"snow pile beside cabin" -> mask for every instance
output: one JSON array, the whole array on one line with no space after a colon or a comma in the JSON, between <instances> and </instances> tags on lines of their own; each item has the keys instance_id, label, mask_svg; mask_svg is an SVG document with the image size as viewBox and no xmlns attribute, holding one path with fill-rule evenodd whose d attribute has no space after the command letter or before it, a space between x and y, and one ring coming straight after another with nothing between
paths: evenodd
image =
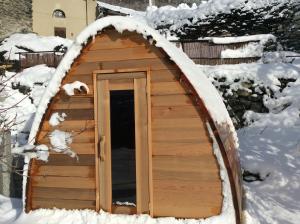
<instances>
[{"instance_id":1,"label":"snow pile beside cabin","mask_svg":"<svg viewBox=\"0 0 300 224\"><path fill-rule=\"evenodd\" d=\"M3 88L3 91L1 91L1 95L2 101L0 101L1 115L5 120L6 118L6 123L15 123L12 128L13 145L17 146L15 147L21 146L26 144L29 133L36 110L37 105L40 103L40 99L45 90L48 83L55 70L54 68L50 68L44 65L39 65L26 69L19 73L11 72L5 72L5 75L1 79L1 88Z\"/></svg>"},{"instance_id":2,"label":"snow pile beside cabin","mask_svg":"<svg viewBox=\"0 0 300 224\"><path fill-rule=\"evenodd\" d=\"M118 6L114 5L99 1L97 1L97 6L100 8L102 8L113 11L114 12L118 12L125 15L131 15L135 17L139 17L143 18L145 16L145 12L143 11L137 11L129 8L123 7Z\"/></svg>"},{"instance_id":3,"label":"snow pile beside cabin","mask_svg":"<svg viewBox=\"0 0 300 224\"><path fill-rule=\"evenodd\" d=\"M267 34L263 35L254 35L238 37L233 37L215 38L211 38L213 43L218 44L226 44L239 43L248 42L246 46L236 49L227 49L222 51L221 54L221 58L236 58L257 57L262 57L264 52L265 45L269 42L276 42L276 37L270 34Z\"/></svg>"},{"instance_id":4,"label":"snow pile beside cabin","mask_svg":"<svg viewBox=\"0 0 300 224\"><path fill-rule=\"evenodd\" d=\"M237 131L240 144L240 152L242 168L251 175L243 177L250 182L244 181L245 199L245 214L246 224L270 224L277 223L298 224L300 217L300 197L299 193L300 185L300 116L300 60L296 60L292 63L248 64L211 66L199 66L216 85L225 85L229 88L223 93L230 95L239 89L243 89L249 91L242 83L251 81L259 90L259 86L263 86L270 91L265 93L263 103L269 109L269 113L256 113L252 111L247 111L244 116L247 126ZM282 80L289 80L286 86L281 85ZM221 79L226 80L221 82L215 81Z\"/></svg>"},{"instance_id":5,"label":"snow pile beside cabin","mask_svg":"<svg viewBox=\"0 0 300 224\"><path fill-rule=\"evenodd\" d=\"M0 44L0 53L5 52L3 57L7 60L19 60L19 52L25 52L46 51L53 51L56 47L61 45L65 47L69 47L72 43L73 41L59 37L49 36L40 36L36 34L30 33L32 34L22 34L16 33L18 34L14 34L7 38L3 40Z\"/></svg>"}]
</instances>

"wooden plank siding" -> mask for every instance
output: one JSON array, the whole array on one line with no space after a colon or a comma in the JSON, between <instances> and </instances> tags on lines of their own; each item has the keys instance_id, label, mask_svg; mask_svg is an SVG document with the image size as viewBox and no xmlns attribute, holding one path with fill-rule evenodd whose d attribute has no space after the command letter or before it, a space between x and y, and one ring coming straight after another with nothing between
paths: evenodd
<instances>
[{"instance_id":1,"label":"wooden plank siding","mask_svg":"<svg viewBox=\"0 0 300 224\"><path fill-rule=\"evenodd\" d=\"M150 212L154 217L171 216L182 218L199 218L217 215L221 212L222 202L222 189L218 165L212 149L212 144L206 126L204 112L198 110L192 100L189 93L182 86L179 81L181 72L162 50L151 45L140 36L126 31L122 34L108 30L91 41L83 50L62 82L82 81L92 88L93 80L92 75L94 70L109 69L149 68L151 76L151 86L150 90L151 104L151 134L152 156L150 188ZM38 143L50 144L46 134L56 129L79 132L85 130L80 134L74 137L71 148L79 154L79 160L55 153L50 154L48 163L33 160L31 168L32 172L29 181L27 204L27 210L41 208L64 207L68 209L79 208L85 208L96 209L95 144L95 134L93 93L92 91L87 95L77 95L66 98L61 91L53 98L41 125L37 138ZM56 128L49 125L49 120L53 112L67 113L66 121Z\"/></svg>"}]
</instances>

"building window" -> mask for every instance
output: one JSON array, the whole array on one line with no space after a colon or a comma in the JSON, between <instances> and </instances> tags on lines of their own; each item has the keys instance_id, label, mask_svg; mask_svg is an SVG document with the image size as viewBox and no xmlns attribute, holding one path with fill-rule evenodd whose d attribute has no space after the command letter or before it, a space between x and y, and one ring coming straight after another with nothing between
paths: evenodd
<instances>
[{"instance_id":1,"label":"building window","mask_svg":"<svg viewBox=\"0 0 300 224\"><path fill-rule=\"evenodd\" d=\"M57 36L64 38L66 38L66 28L62 27L54 27L54 35Z\"/></svg>"},{"instance_id":2,"label":"building window","mask_svg":"<svg viewBox=\"0 0 300 224\"><path fill-rule=\"evenodd\" d=\"M54 9L52 16L56 18L65 18L66 17L64 11L57 9L55 11Z\"/></svg>"}]
</instances>

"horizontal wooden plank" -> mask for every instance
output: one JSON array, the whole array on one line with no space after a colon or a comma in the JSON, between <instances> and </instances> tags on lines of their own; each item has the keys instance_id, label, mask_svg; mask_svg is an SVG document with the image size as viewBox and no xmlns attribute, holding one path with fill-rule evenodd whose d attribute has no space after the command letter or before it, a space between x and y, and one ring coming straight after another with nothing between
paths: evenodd
<instances>
[{"instance_id":1,"label":"horizontal wooden plank","mask_svg":"<svg viewBox=\"0 0 300 224\"><path fill-rule=\"evenodd\" d=\"M69 73L64 79L62 83L62 84L71 83L77 81L83 82L84 83L88 85L92 85L93 83L93 76L92 71L91 73L83 74L77 74L73 75L72 73Z\"/></svg>"},{"instance_id":2,"label":"horizontal wooden plank","mask_svg":"<svg viewBox=\"0 0 300 224\"><path fill-rule=\"evenodd\" d=\"M176 82L153 82L151 86L151 94L152 96L161 95L167 95L184 94L188 94L189 92L184 89L178 81Z\"/></svg>"},{"instance_id":3,"label":"horizontal wooden plank","mask_svg":"<svg viewBox=\"0 0 300 224\"><path fill-rule=\"evenodd\" d=\"M33 176L35 177L31 177L31 182L33 187L37 187L60 188L67 188L86 189L95 189L95 178L72 177L64 177L44 176Z\"/></svg>"},{"instance_id":4,"label":"horizontal wooden plank","mask_svg":"<svg viewBox=\"0 0 300 224\"><path fill-rule=\"evenodd\" d=\"M60 114L64 113L68 116L64 119L67 121L72 120L79 120L83 121L88 120L94 120L94 109L53 109L49 115L45 117L46 122L47 121L49 120L51 115L56 112Z\"/></svg>"},{"instance_id":5,"label":"horizontal wooden plank","mask_svg":"<svg viewBox=\"0 0 300 224\"><path fill-rule=\"evenodd\" d=\"M202 120L200 117L196 118L192 118L188 117L190 118L176 118L164 119L156 118L152 120L152 129L173 128L192 128L207 129L206 125Z\"/></svg>"},{"instance_id":6,"label":"horizontal wooden plank","mask_svg":"<svg viewBox=\"0 0 300 224\"><path fill-rule=\"evenodd\" d=\"M83 62L76 61L75 62L70 70L67 74L66 77L73 76L75 77L79 75L90 74L92 75L93 73L93 71L97 70L102 69L101 64L102 63L97 62L81 63ZM74 77L75 81L77 80Z\"/></svg>"},{"instance_id":7,"label":"horizontal wooden plank","mask_svg":"<svg viewBox=\"0 0 300 224\"><path fill-rule=\"evenodd\" d=\"M163 128L161 129L153 129L152 132L152 137L153 141L158 142L197 142L201 143L205 142L209 142L211 141L206 130L197 128Z\"/></svg>"},{"instance_id":8,"label":"horizontal wooden plank","mask_svg":"<svg viewBox=\"0 0 300 224\"><path fill-rule=\"evenodd\" d=\"M155 156L162 156L166 155L173 156L194 156L211 155L213 154L212 149L212 144L207 142L199 143L191 143L171 142L153 142L152 145L152 155Z\"/></svg>"},{"instance_id":9,"label":"horizontal wooden plank","mask_svg":"<svg viewBox=\"0 0 300 224\"><path fill-rule=\"evenodd\" d=\"M182 72L178 69L174 69L172 70L166 69L164 70L151 70L151 83L162 82L171 82L178 81L181 73Z\"/></svg>"},{"instance_id":10,"label":"horizontal wooden plank","mask_svg":"<svg viewBox=\"0 0 300 224\"><path fill-rule=\"evenodd\" d=\"M76 131L70 132L71 136L72 143L94 143L95 139L95 135L94 130L90 131L91 130L82 130L84 131L80 131L74 132ZM44 131L40 131L38 136L37 140L39 143L46 144L50 143L50 137L52 132Z\"/></svg>"},{"instance_id":11,"label":"horizontal wooden plank","mask_svg":"<svg viewBox=\"0 0 300 224\"><path fill-rule=\"evenodd\" d=\"M82 52L81 56L79 57L79 61L84 62L99 62L99 61L103 62L108 61L117 61L141 59L149 59L166 57L166 54L164 53L159 49L155 47L149 46L151 47L140 46L136 46L138 47L126 48L116 49L112 50L108 49L96 50L92 51Z\"/></svg>"},{"instance_id":12,"label":"horizontal wooden plank","mask_svg":"<svg viewBox=\"0 0 300 224\"><path fill-rule=\"evenodd\" d=\"M98 63L99 66L100 64L100 68L105 70L108 69L122 69L141 68L147 68L147 67L151 69L151 71L155 70L172 69L177 69L177 65L172 61L168 59L160 58L156 58L152 59L136 59L132 60L116 61L110 61Z\"/></svg>"},{"instance_id":13,"label":"horizontal wooden plank","mask_svg":"<svg viewBox=\"0 0 300 224\"><path fill-rule=\"evenodd\" d=\"M137 211L135 210L137 210L136 207L132 206L124 206L116 205L112 205L112 213L115 214L119 214L132 215L136 214Z\"/></svg>"},{"instance_id":14,"label":"horizontal wooden plank","mask_svg":"<svg viewBox=\"0 0 300 224\"><path fill-rule=\"evenodd\" d=\"M195 106L191 105L186 105L188 106L166 106L152 107L152 113L151 111L152 117L152 121L154 121L156 119L168 119L187 118L198 118L199 120L200 115L198 111Z\"/></svg>"},{"instance_id":15,"label":"horizontal wooden plank","mask_svg":"<svg viewBox=\"0 0 300 224\"><path fill-rule=\"evenodd\" d=\"M92 177L90 178L95 177L95 166L49 166L45 165L43 166L39 166L37 167L36 176L58 176L63 177L61 176L68 177L86 177L84 178Z\"/></svg>"},{"instance_id":16,"label":"horizontal wooden plank","mask_svg":"<svg viewBox=\"0 0 300 224\"><path fill-rule=\"evenodd\" d=\"M133 90L134 88L134 86L133 79L114 79L116 80L112 79L114 80L109 80L109 89L112 90Z\"/></svg>"},{"instance_id":17,"label":"horizontal wooden plank","mask_svg":"<svg viewBox=\"0 0 300 224\"><path fill-rule=\"evenodd\" d=\"M54 199L67 199L80 200L84 200L95 201L96 196L96 192L95 189L84 189L64 188L59 188L39 187L35 187L32 192L32 196L33 198Z\"/></svg>"},{"instance_id":18,"label":"horizontal wooden plank","mask_svg":"<svg viewBox=\"0 0 300 224\"><path fill-rule=\"evenodd\" d=\"M55 155L50 155L48 159L48 162L44 162L40 160L37 160L35 161L37 165L60 166L94 166L95 164L95 155L78 155L78 160L75 158L71 158L70 156L62 154L53 154Z\"/></svg>"},{"instance_id":19,"label":"horizontal wooden plank","mask_svg":"<svg viewBox=\"0 0 300 224\"><path fill-rule=\"evenodd\" d=\"M173 177L173 179L182 180L180 179L188 180L188 178L191 180L195 180L195 178L187 176L189 172L192 176L194 172L199 174L207 172L215 173L216 177L212 177L215 179L217 177L218 181L222 181L219 178L219 167L217 163L216 158L212 155L203 155L201 156L153 156L153 179L164 179L160 176L156 176L156 174L159 175L159 172L165 172L163 173L169 172L171 176L172 174L176 173L179 175ZM181 175L185 173L187 175Z\"/></svg>"},{"instance_id":20,"label":"horizontal wooden plank","mask_svg":"<svg viewBox=\"0 0 300 224\"><path fill-rule=\"evenodd\" d=\"M182 189L190 189L185 191L191 191L194 195L197 194L201 194L205 193L210 194L215 194L216 197L220 195L222 191L222 186L221 182L210 182L204 183L206 182L201 182L198 180L192 180L186 181L178 180L172 180L168 179L164 180L158 179L160 180L154 180L153 183L153 188L155 192L163 191L168 192L180 191Z\"/></svg>"},{"instance_id":21,"label":"horizontal wooden plank","mask_svg":"<svg viewBox=\"0 0 300 224\"><path fill-rule=\"evenodd\" d=\"M95 126L95 121L93 120L78 120L74 121L70 120L72 121L64 121L59 124L60 125L54 126L50 125L49 122L50 121L45 121L42 125L41 131L51 131L57 129L61 130L62 131L69 131L69 132L73 131L90 130L90 131L94 130Z\"/></svg>"},{"instance_id":22,"label":"horizontal wooden plank","mask_svg":"<svg viewBox=\"0 0 300 224\"><path fill-rule=\"evenodd\" d=\"M128 80L135 78L143 78L147 75L146 74L145 72L129 72L111 73L102 73L102 72L97 74L97 80L104 80L109 79L111 83L116 82L118 82L114 80L119 80L130 79Z\"/></svg>"},{"instance_id":23,"label":"horizontal wooden plank","mask_svg":"<svg viewBox=\"0 0 300 224\"><path fill-rule=\"evenodd\" d=\"M151 99L151 103L153 107L160 106L184 106L193 105L193 103L189 95L179 94L175 95L164 95L152 96Z\"/></svg>"},{"instance_id":24,"label":"horizontal wooden plank","mask_svg":"<svg viewBox=\"0 0 300 224\"><path fill-rule=\"evenodd\" d=\"M89 97L71 97L67 99L65 99L57 98L53 99L53 103L51 108L55 110L56 109L93 109L94 107L94 99Z\"/></svg>"},{"instance_id":25,"label":"horizontal wooden plank","mask_svg":"<svg viewBox=\"0 0 300 224\"><path fill-rule=\"evenodd\" d=\"M171 181L176 180L185 182L188 181L193 181L198 182L199 185L203 185L210 182L214 183L218 183L220 180L219 173L217 169L214 169L210 167L206 168L205 167L201 168L204 170L200 171L191 171L188 169L179 169L170 171L168 170L159 170L155 168L153 170L153 182L158 181L156 182L163 181Z\"/></svg>"},{"instance_id":26,"label":"horizontal wooden plank","mask_svg":"<svg viewBox=\"0 0 300 224\"><path fill-rule=\"evenodd\" d=\"M148 40L147 42L142 36L135 34L137 33L133 33L122 35L120 33L116 34L114 33L106 34L107 33L100 35L96 36L92 44L85 50L94 50L123 48L133 47L140 46L144 46L148 44Z\"/></svg>"},{"instance_id":27,"label":"horizontal wooden plank","mask_svg":"<svg viewBox=\"0 0 300 224\"><path fill-rule=\"evenodd\" d=\"M58 199L54 199L56 200L50 199L47 200L43 198L33 198L32 201L32 209L46 208L50 209L54 208L69 209L91 209L95 210L96 204L96 203L97 202L88 200L89 201L81 200L76 200Z\"/></svg>"}]
</instances>

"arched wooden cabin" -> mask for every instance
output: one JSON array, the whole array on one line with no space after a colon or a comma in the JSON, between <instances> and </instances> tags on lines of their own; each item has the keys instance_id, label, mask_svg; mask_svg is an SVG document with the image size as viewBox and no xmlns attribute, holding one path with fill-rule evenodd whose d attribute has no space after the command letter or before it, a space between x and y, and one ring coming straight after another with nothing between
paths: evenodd
<instances>
[{"instance_id":1,"label":"arched wooden cabin","mask_svg":"<svg viewBox=\"0 0 300 224\"><path fill-rule=\"evenodd\" d=\"M67 155L51 152L48 163L32 159L29 164L29 176L26 187L26 211L42 208L54 208L103 210L117 214L148 214L154 217L202 218L217 217L225 213L236 221L233 223L240 223L241 207L241 195L240 168L236 153L236 140L234 128L220 96L205 76L186 55L152 29L130 18L118 17L109 17L94 22L79 35L63 59L49 84L38 108L29 139L37 144L50 144L49 135L54 130L71 131L73 141L70 146L78 155L78 160ZM72 96L67 96L62 86L75 81L80 81L88 85L90 91L86 93L78 92ZM66 120L57 126L50 126L49 121L52 114L57 112L67 114Z\"/></svg>"}]
</instances>

